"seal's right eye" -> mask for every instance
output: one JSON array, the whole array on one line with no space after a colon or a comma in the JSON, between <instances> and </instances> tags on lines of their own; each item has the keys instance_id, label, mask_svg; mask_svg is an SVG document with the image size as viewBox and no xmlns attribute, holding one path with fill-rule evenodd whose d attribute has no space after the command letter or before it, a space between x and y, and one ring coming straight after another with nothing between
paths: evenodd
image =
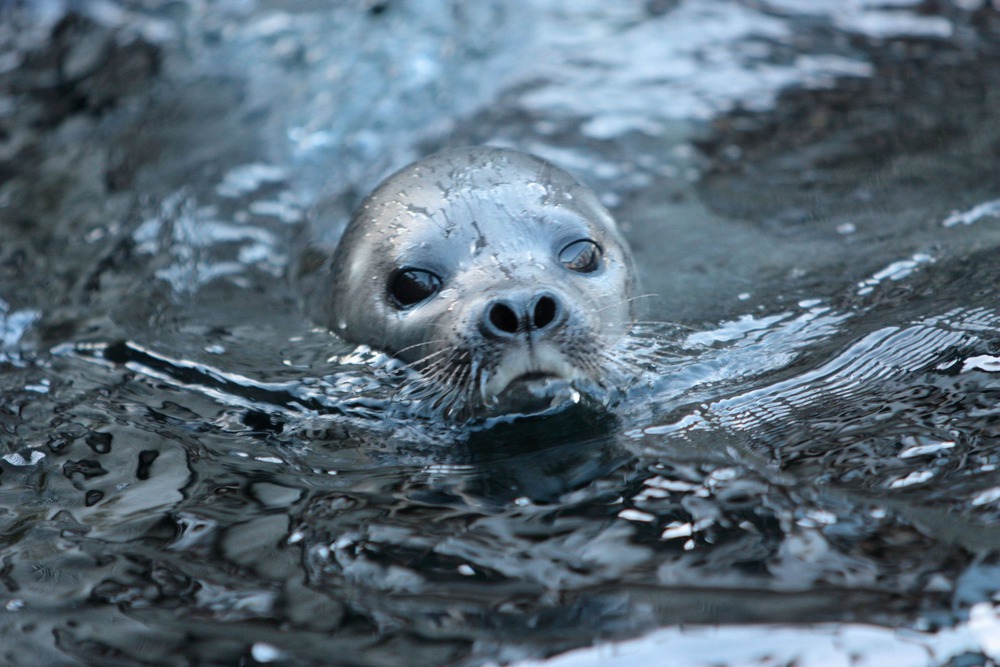
<instances>
[{"instance_id":1,"label":"seal's right eye","mask_svg":"<svg viewBox=\"0 0 1000 667\"><path fill-rule=\"evenodd\" d=\"M582 239L571 243L561 250L559 254L559 260L566 268L579 273L591 273L597 271L601 265L602 252L600 246L594 241L587 239Z\"/></svg>"},{"instance_id":2,"label":"seal's right eye","mask_svg":"<svg viewBox=\"0 0 1000 667\"><path fill-rule=\"evenodd\" d=\"M389 282L389 295L396 306L401 309L409 308L429 298L438 292L441 287L441 280L438 276L431 272L419 269L404 268L394 272Z\"/></svg>"}]
</instances>

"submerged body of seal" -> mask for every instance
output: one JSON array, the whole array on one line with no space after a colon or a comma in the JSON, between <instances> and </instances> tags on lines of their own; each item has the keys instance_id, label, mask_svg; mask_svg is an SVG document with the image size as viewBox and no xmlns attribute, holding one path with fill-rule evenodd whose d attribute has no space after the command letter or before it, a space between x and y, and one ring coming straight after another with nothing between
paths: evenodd
<instances>
[{"instance_id":1,"label":"submerged body of seal","mask_svg":"<svg viewBox=\"0 0 1000 667\"><path fill-rule=\"evenodd\" d=\"M613 219L593 193L564 171L535 156L508 149L477 147L440 152L388 176L365 200L351 220L333 256L327 315L330 328L346 341L368 345L408 362L423 377L422 393L447 412L472 414L510 411L547 405L568 388L612 388L621 381L611 349L633 324L634 272L630 253Z\"/></svg>"}]
</instances>

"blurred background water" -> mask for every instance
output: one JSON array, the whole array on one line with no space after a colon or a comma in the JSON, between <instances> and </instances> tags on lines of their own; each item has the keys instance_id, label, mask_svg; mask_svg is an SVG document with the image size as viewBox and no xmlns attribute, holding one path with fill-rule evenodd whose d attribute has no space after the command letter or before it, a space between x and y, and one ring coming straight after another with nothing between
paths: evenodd
<instances>
[{"instance_id":1,"label":"blurred background water","mask_svg":"<svg viewBox=\"0 0 1000 667\"><path fill-rule=\"evenodd\" d=\"M854 664L979 665L1000 659L1000 478L1000 304L1000 7L981 0L690 0L573 1L311 0L9 0L0 3L0 650L4 664L486 664L551 659L551 664ZM652 321L635 339L665 352L644 382L610 415L575 411L478 430L393 414L378 356L345 346L314 325L303 295L317 286L317 262L335 242L353 207L386 173L441 147L479 143L516 147L551 159L589 184L615 214L634 248Z\"/></svg>"}]
</instances>

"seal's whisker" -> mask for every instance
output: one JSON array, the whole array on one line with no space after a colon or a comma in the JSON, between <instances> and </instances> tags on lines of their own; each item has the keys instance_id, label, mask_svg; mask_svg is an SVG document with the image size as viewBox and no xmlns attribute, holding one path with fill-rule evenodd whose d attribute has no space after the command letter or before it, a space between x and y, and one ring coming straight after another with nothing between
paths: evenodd
<instances>
[{"instance_id":1,"label":"seal's whisker","mask_svg":"<svg viewBox=\"0 0 1000 667\"><path fill-rule=\"evenodd\" d=\"M623 305L633 303L640 299L656 297L660 295L650 293L646 294L626 297L609 304L604 305L599 308L595 308L591 311L598 314L610 309L617 308Z\"/></svg>"},{"instance_id":2,"label":"seal's whisker","mask_svg":"<svg viewBox=\"0 0 1000 667\"><path fill-rule=\"evenodd\" d=\"M448 372L449 366L448 361L450 361L450 357L442 357L423 367L413 366L418 373L427 378L435 381L440 379L444 374Z\"/></svg>"},{"instance_id":3,"label":"seal's whisker","mask_svg":"<svg viewBox=\"0 0 1000 667\"><path fill-rule=\"evenodd\" d=\"M465 390L466 395L464 404L469 405L473 403L475 396L475 389L477 385L481 380L481 367L478 359L473 359L473 363L470 366L470 375Z\"/></svg>"},{"instance_id":4,"label":"seal's whisker","mask_svg":"<svg viewBox=\"0 0 1000 667\"><path fill-rule=\"evenodd\" d=\"M625 373L636 376L643 374L648 371L631 360L618 356L613 355L609 352L601 351L600 356L609 366Z\"/></svg>"},{"instance_id":5,"label":"seal's whisker","mask_svg":"<svg viewBox=\"0 0 1000 667\"><path fill-rule=\"evenodd\" d=\"M420 370L425 368L429 368L435 365L440 365L446 362L450 359L451 350L445 348L429 354L409 364L414 368Z\"/></svg>"},{"instance_id":6,"label":"seal's whisker","mask_svg":"<svg viewBox=\"0 0 1000 667\"><path fill-rule=\"evenodd\" d=\"M467 363L456 363L446 377L443 386L447 387L436 402L436 407L449 417L454 416L457 410L460 410L464 404L461 399L464 385L467 381L467 377L469 372L469 367ZM461 356L456 361L462 362Z\"/></svg>"},{"instance_id":7,"label":"seal's whisker","mask_svg":"<svg viewBox=\"0 0 1000 667\"><path fill-rule=\"evenodd\" d=\"M448 392L449 394L454 392L457 378L461 377L463 373L467 370L467 366L463 363L461 363L461 359L454 359L452 366L442 377L441 382L443 385L449 388Z\"/></svg>"},{"instance_id":8,"label":"seal's whisker","mask_svg":"<svg viewBox=\"0 0 1000 667\"><path fill-rule=\"evenodd\" d=\"M460 408L468 403L463 398L469 384L469 380L471 373L471 365L465 365L463 368L463 372L456 382L455 393L455 398L453 402L453 408L462 409Z\"/></svg>"},{"instance_id":9,"label":"seal's whisker","mask_svg":"<svg viewBox=\"0 0 1000 667\"><path fill-rule=\"evenodd\" d=\"M447 339L443 338L439 339L433 339L412 344L395 351L397 356L414 349L425 346L447 343ZM444 352L447 348L440 350Z\"/></svg>"},{"instance_id":10,"label":"seal's whisker","mask_svg":"<svg viewBox=\"0 0 1000 667\"><path fill-rule=\"evenodd\" d=\"M478 388L480 400L484 403L488 401L487 389L486 388L492 374L490 369L482 369L479 379Z\"/></svg>"},{"instance_id":11,"label":"seal's whisker","mask_svg":"<svg viewBox=\"0 0 1000 667\"><path fill-rule=\"evenodd\" d=\"M664 326L689 331L697 331L697 328L693 326L666 320L636 320L631 323L635 325Z\"/></svg>"}]
</instances>

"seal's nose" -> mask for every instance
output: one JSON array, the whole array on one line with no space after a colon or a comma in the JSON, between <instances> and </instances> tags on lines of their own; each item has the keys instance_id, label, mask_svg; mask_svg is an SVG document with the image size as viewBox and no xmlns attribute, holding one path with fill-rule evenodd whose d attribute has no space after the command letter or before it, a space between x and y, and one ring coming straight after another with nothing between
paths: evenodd
<instances>
[{"instance_id":1,"label":"seal's nose","mask_svg":"<svg viewBox=\"0 0 1000 667\"><path fill-rule=\"evenodd\" d=\"M521 334L530 334L556 328L563 320L563 308L559 299L551 292L508 295L491 301L486 307L482 324L485 334L495 338L508 338Z\"/></svg>"}]
</instances>

